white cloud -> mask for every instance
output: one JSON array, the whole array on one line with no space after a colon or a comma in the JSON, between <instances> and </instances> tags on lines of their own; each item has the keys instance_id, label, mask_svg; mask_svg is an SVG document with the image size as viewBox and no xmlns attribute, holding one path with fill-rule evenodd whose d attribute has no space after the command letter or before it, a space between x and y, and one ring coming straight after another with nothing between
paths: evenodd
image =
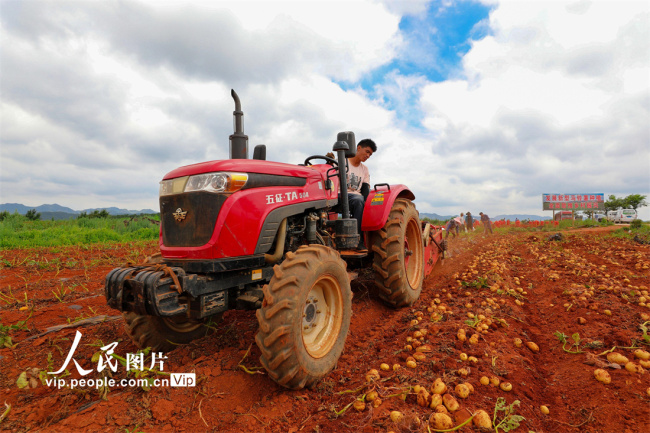
<instances>
[{"instance_id":1,"label":"white cloud","mask_svg":"<svg viewBox=\"0 0 650 433\"><path fill-rule=\"evenodd\" d=\"M181 3L135 2L107 6L101 12L89 9L89 14L98 20L98 31L106 34L115 49L138 56L140 62L153 65L164 64L186 74L203 78L222 78L233 81L274 81L288 75L321 74L340 80L356 80L361 74L390 60L401 43L398 32L399 16L389 13L382 5L365 1L355 1L336 3L321 1L289 2L185 2Z\"/></svg>"},{"instance_id":2,"label":"white cloud","mask_svg":"<svg viewBox=\"0 0 650 433\"><path fill-rule=\"evenodd\" d=\"M483 180L479 183L464 182L463 199L487 209L489 214L514 212L525 208L538 215L541 207L540 197L543 192L602 192L621 196L633 193L649 194L650 190L650 130L641 117L649 118L649 67L650 39L648 35L649 5L641 2L593 2L585 4L561 2L508 2L500 3L490 16L491 34L482 40L475 42L463 60L465 78L426 85L422 93L422 102L426 115L424 125L438 135L433 147L450 159L463 150L472 155L462 169L464 176Z\"/></svg>"},{"instance_id":3,"label":"white cloud","mask_svg":"<svg viewBox=\"0 0 650 433\"><path fill-rule=\"evenodd\" d=\"M2 66L2 202L54 202L75 208L110 206L156 209L158 179L179 165L227 157L234 105L229 92L234 87L241 99L250 146L265 142L270 160L299 164L306 156L329 152L339 130L353 130L358 138L372 137L380 149L368 162L373 182L405 183L415 191L419 210L444 214L484 211L491 215L503 213L541 213L541 192L603 192L620 196L635 193L650 194L649 176L649 6L642 2L504 2L496 4L488 22L488 36L472 44L453 80L427 84L424 76L390 71L386 85L369 97L355 80L398 57L410 39L399 31L400 17L425 12L426 1L256 2L170 1L78 2L73 9L65 2L5 2L0 27ZM412 128L398 113L412 119L422 110L424 129ZM344 91L336 82L345 81L352 89Z\"/></svg>"},{"instance_id":4,"label":"white cloud","mask_svg":"<svg viewBox=\"0 0 650 433\"><path fill-rule=\"evenodd\" d=\"M333 5L328 2L129 2L112 3L94 2L78 3L74 10L59 2L14 2L3 5L2 26L3 95L2 116L2 201L68 200L64 205L80 208L142 203L138 207L157 208L157 182L166 172L178 166L204 160L227 158L234 106L229 91L234 86L241 98L251 147L262 142L269 145L269 158L298 164L308 155L330 151L338 130L353 129L361 133L377 130L390 122L393 114L367 101L361 93L343 91L331 78L350 80L390 59L399 39L397 26L400 18L377 3L355 1Z\"/></svg>"},{"instance_id":5,"label":"white cloud","mask_svg":"<svg viewBox=\"0 0 650 433\"><path fill-rule=\"evenodd\" d=\"M407 15L416 15L425 12L428 4L431 0L410 0L406 1L402 0L381 0L381 4L382 2L388 10L400 16Z\"/></svg>"},{"instance_id":6,"label":"white cloud","mask_svg":"<svg viewBox=\"0 0 650 433\"><path fill-rule=\"evenodd\" d=\"M397 34L400 15L389 13L381 4L358 0L335 3L322 0L290 1L285 2L269 1L255 3L256 12L252 15L250 2L234 2L230 10L236 15L246 30L262 31L287 27L295 27L299 34L290 36L308 45L316 41L304 40L312 33L323 39L318 41L318 45L331 45L330 56L325 63L320 58L316 69L328 76L338 79L356 80L360 74L391 60L400 41ZM314 46L318 51L323 47ZM305 65L294 65L299 68Z\"/></svg>"}]
</instances>

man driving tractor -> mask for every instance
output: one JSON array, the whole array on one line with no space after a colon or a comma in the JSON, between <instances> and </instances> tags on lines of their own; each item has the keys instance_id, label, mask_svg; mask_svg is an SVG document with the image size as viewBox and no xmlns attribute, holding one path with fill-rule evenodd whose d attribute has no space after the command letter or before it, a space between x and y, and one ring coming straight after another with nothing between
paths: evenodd
<instances>
[{"instance_id":1,"label":"man driving tractor","mask_svg":"<svg viewBox=\"0 0 650 433\"><path fill-rule=\"evenodd\" d=\"M375 142L370 139L363 139L357 145L357 150L355 156L348 159L347 186L349 207L351 216L357 220L357 226L360 239L357 249L360 252L367 252L361 229L361 225L365 201L370 191L370 178L369 171L364 163L377 149Z\"/></svg>"}]
</instances>

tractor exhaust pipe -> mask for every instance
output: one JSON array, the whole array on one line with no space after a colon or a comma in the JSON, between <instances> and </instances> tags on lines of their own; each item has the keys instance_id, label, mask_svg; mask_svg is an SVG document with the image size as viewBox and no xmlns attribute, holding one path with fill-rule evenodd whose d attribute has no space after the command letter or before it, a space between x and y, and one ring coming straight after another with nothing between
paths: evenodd
<instances>
[{"instance_id":1,"label":"tractor exhaust pipe","mask_svg":"<svg viewBox=\"0 0 650 433\"><path fill-rule=\"evenodd\" d=\"M235 103L235 110L233 113L234 133L229 136L230 148L230 159L248 159L248 136L244 134L243 125L243 113L238 95L232 88L231 93Z\"/></svg>"}]
</instances>

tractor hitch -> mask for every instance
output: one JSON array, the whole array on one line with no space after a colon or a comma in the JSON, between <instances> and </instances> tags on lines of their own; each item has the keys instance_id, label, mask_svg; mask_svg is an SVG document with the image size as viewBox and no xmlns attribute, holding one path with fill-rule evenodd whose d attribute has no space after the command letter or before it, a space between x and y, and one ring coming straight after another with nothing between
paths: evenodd
<instances>
[{"instance_id":1,"label":"tractor hitch","mask_svg":"<svg viewBox=\"0 0 650 433\"><path fill-rule=\"evenodd\" d=\"M258 288L260 281L268 281L273 274L273 266L269 265L256 268L225 271L203 274L188 273L185 268L164 264L144 264L146 265L121 267L114 269L107 275L105 283L105 295L109 306L123 312L132 312L142 315L166 317L181 315L198 319L223 312L231 308L248 309L258 309L263 296ZM216 266L213 262L193 263L199 270L209 265Z\"/></svg>"},{"instance_id":2,"label":"tractor hitch","mask_svg":"<svg viewBox=\"0 0 650 433\"><path fill-rule=\"evenodd\" d=\"M147 266L123 267L114 269L107 275L105 283L105 295L109 306L123 312L133 312L137 314L167 317L181 315L195 316L199 318L205 317L228 310L228 290L215 291L207 278L193 274L187 275L182 268L170 267L163 265Z\"/></svg>"}]
</instances>

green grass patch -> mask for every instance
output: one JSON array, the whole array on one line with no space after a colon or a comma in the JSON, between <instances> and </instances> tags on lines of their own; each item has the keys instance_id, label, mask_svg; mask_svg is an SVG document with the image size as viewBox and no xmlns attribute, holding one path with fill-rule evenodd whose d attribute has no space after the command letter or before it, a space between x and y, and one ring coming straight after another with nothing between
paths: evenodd
<instances>
[{"instance_id":1,"label":"green grass patch","mask_svg":"<svg viewBox=\"0 0 650 433\"><path fill-rule=\"evenodd\" d=\"M612 232L610 236L612 237L624 239L629 239L648 244L650 244L650 224L646 223L638 223L627 227L623 227Z\"/></svg>"},{"instance_id":2,"label":"green grass patch","mask_svg":"<svg viewBox=\"0 0 650 433\"><path fill-rule=\"evenodd\" d=\"M15 213L6 216L0 223L0 249L47 247L71 245L80 245L113 242L123 242L158 239L159 233L159 216L142 216L95 218L79 218L75 220L65 220L49 221L31 220L21 215Z\"/></svg>"},{"instance_id":3,"label":"green grass patch","mask_svg":"<svg viewBox=\"0 0 650 433\"><path fill-rule=\"evenodd\" d=\"M421 220L429 223L435 226L446 226L446 222L442 220L433 219L425 217L421 219Z\"/></svg>"},{"instance_id":4,"label":"green grass patch","mask_svg":"<svg viewBox=\"0 0 650 433\"><path fill-rule=\"evenodd\" d=\"M613 225L614 223L606 221L599 222L592 220L562 220L556 226L553 222L536 225L531 225L524 223L520 226L512 224L494 228L494 222L493 224L494 232L555 232L580 228L601 227ZM483 230L481 225L480 229Z\"/></svg>"}]
</instances>

